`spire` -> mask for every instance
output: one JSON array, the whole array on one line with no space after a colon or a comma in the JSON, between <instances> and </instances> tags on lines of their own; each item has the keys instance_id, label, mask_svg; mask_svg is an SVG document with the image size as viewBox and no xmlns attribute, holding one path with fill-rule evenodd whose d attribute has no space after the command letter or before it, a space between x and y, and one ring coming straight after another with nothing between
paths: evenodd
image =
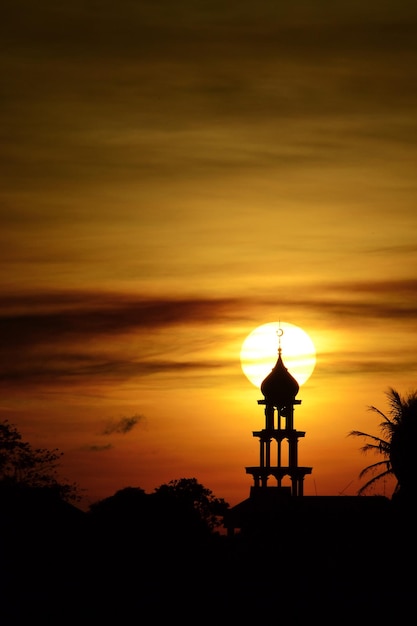
<instances>
[{"instance_id":1,"label":"spire","mask_svg":"<svg viewBox=\"0 0 417 626\"><path fill-rule=\"evenodd\" d=\"M262 382L260 388L265 398L267 404L280 408L289 404L293 404L296 396L299 390L299 385L295 378L290 374L284 364L282 357L281 338L284 332L280 327L277 332L278 338L278 358L274 367L266 378Z\"/></svg>"}]
</instances>

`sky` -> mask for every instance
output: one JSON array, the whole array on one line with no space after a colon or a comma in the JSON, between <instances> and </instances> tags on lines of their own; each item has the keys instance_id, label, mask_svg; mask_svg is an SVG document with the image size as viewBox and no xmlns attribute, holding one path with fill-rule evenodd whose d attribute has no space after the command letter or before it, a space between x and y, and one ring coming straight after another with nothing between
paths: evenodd
<instances>
[{"instance_id":1,"label":"sky","mask_svg":"<svg viewBox=\"0 0 417 626\"><path fill-rule=\"evenodd\" d=\"M61 476L81 486L84 507L129 485L149 492L170 480L193 477L232 506L247 497L252 483L244 468L259 463L259 441L251 433L263 425L262 393L242 373L239 355L243 340L258 326L280 320L304 329L316 347L316 367L296 397L302 401L295 411L295 428L307 432L299 445L299 464L314 468L303 484L306 495L354 495L361 484L357 474L375 459L360 453L361 440L347 436L352 429L378 434L379 419L368 406L388 410L386 392L391 386L404 395L417 388L417 4L406 0L365 3L352 0L307 2L188 0L108 1L4 0L1 25L0 260L0 419L11 421L34 447L62 450ZM390 484L376 491L390 496Z\"/></svg>"}]
</instances>

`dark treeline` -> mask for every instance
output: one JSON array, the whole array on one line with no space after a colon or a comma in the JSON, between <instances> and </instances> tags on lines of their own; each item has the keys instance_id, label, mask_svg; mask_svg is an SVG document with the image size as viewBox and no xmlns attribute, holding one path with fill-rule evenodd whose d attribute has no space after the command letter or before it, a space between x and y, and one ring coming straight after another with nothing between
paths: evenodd
<instances>
[{"instance_id":1,"label":"dark treeline","mask_svg":"<svg viewBox=\"0 0 417 626\"><path fill-rule=\"evenodd\" d=\"M67 502L49 488L20 486L5 484L0 488L1 578L0 625L5 626L31 624L61 624L86 623L138 623L152 610L152 620L177 614L182 605L189 610L209 592L208 585L219 579L225 571L226 552L222 544L224 539L218 531L227 504L193 479L181 479L162 486L149 495L139 488L124 488L112 496L96 503L86 512Z\"/></svg>"},{"instance_id":2,"label":"dark treeline","mask_svg":"<svg viewBox=\"0 0 417 626\"><path fill-rule=\"evenodd\" d=\"M88 624L116 624L120 626L170 620L186 624L228 624L232 622L278 624L291 619L291 623L300 625L320 619L322 624L383 623L388 618L397 620L414 610L415 564L414 523L389 502L382 512L359 512L347 508L335 515L331 509L309 514L280 515L264 520L260 519L250 527L229 537L219 531L212 519L190 507L187 498L175 498L171 492L146 494L140 489L127 488L84 511L38 489L2 495L1 532L1 597L0 622L1 626ZM181 479L189 484L200 487L196 479Z\"/></svg>"},{"instance_id":3,"label":"dark treeline","mask_svg":"<svg viewBox=\"0 0 417 626\"><path fill-rule=\"evenodd\" d=\"M0 626L107 624L121 626L165 622L199 625L212 624L313 624L393 624L411 620L415 610L416 532L414 498L385 498L369 496L297 497L265 514L256 514L233 534L222 532L231 507L194 478L177 478L147 494L141 488L127 487L92 505L87 512L78 509L76 487L60 481L57 474L58 451L33 450L14 426L4 421L0 428Z\"/></svg>"}]
</instances>

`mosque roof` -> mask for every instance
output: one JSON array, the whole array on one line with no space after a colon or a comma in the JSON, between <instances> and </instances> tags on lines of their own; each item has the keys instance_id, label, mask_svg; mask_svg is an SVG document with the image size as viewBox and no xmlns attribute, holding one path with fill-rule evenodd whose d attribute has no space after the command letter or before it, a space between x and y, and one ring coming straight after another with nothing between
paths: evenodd
<instances>
[{"instance_id":1,"label":"mosque roof","mask_svg":"<svg viewBox=\"0 0 417 626\"><path fill-rule=\"evenodd\" d=\"M291 402L293 402L299 390L299 385L297 381L286 368L282 359L281 348L279 348L277 362L271 371L262 382L260 387L261 391L265 398L267 404L271 404L277 407L281 407Z\"/></svg>"}]
</instances>

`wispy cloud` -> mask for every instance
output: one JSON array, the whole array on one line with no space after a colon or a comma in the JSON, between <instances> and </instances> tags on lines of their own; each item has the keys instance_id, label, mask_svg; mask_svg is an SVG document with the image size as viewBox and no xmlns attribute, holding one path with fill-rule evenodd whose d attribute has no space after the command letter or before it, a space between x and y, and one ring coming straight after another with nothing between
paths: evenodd
<instances>
[{"instance_id":1,"label":"wispy cloud","mask_svg":"<svg viewBox=\"0 0 417 626\"><path fill-rule=\"evenodd\" d=\"M140 331L190 323L205 323L214 319L221 319L239 309L239 299L193 298L188 299L132 297L122 293L109 294L104 292L93 294L78 292L72 293L52 292L38 295L28 294L1 298L0 333L2 346L19 347L19 345L32 346L43 344L63 343L75 336L79 338L90 336L114 335L133 331Z\"/></svg>"},{"instance_id":2,"label":"wispy cloud","mask_svg":"<svg viewBox=\"0 0 417 626\"><path fill-rule=\"evenodd\" d=\"M113 449L114 446L111 444L102 445L98 445L92 444L93 445L88 445L84 446L84 449L88 451L95 452L101 452Z\"/></svg>"},{"instance_id":3,"label":"wispy cloud","mask_svg":"<svg viewBox=\"0 0 417 626\"><path fill-rule=\"evenodd\" d=\"M0 300L0 386L43 386L77 384L105 384L148 375L187 372L195 376L211 368L228 367L228 355L216 360L207 356L195 358L196 347L203 348L217 342L214 327L233 327L254 317L254 310L276 311L277 297L261 293L255 301L250 297L214 298L197 297L183 298L134 296L123 293L58 292L37 294L3 295ZM408 326L417 327L417 280L362 281L306 285L296 291L281 289L277 281L281 317L287 311L306 310L337 328L347 323L365 326L386 320L407 322ZM175 329L182 341L173 341L173 333L167 346L167 332ZM120 428L135 424L126 421ZM188 337L186 328L194 328Z\"/></svg>"},{"instance_id":4,"label":"wispy cloud","mask_svg":"<svg viewBox=\"0 0 417 626\"><path fill-rule=\"evenodd\" d=\"M136 414L130 417L123 417L116 421L112 421L107 425L103 431L102 435L110 435L115 433L120 434L125 434L131 431L139 422L143 422L145 418L143 415Z\"/></svg>"}]
</instances>

